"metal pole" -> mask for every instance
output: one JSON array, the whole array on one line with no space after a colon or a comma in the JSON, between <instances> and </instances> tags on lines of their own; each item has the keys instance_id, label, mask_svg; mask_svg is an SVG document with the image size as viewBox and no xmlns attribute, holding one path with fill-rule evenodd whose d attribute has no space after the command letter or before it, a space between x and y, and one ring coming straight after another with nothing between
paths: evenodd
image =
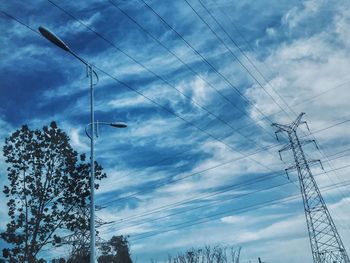
<instances>
[{"instance_id":1,"label":"metal pole","mask_svg":"<svg viewBox=\"0 0 350 263\"><path fill-rule=\"evenodd\" d=\"M47 29L40 26L39 29L40 33L47 39L54 44L67 52L68 52L87 66L88 75L90 83L90 92L91 118L91 137L87 134L90 138L91 142L91 163L90 194L90 263L96 263L95 246L95 217L94 182L95 167L94 166L94 139L95 133L94 110L94 91L93 74L95 74L98 82L98 75L93 71L93 66L73 52L63 41L54 34Z\"/></svg>"},{"instance_id":2,"label":"metal pole","mask_svg":"<svg viewBox=\"0 0 350 263\"><path fill-rule=\"evenodd\" d=\"M88 64L88 72L90 80L90 96L91 118L91 138L90 136L91 144L91 168L90 189L91 193L90 194L90 263L95 263L95 228L95 201L94 197L95 193L94 183L95 179L94 158L94 139L95 133L94 110L94 98L93 75L93 70L92 65Z\"/></svg>"}]
</instances>

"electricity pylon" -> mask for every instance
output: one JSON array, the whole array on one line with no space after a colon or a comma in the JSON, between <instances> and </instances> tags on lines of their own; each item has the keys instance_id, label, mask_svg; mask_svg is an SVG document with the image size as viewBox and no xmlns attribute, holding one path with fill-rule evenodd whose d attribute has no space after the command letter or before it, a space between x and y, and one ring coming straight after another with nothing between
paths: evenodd
<instances>
[{"instance_id":1,"label":"electricity pylon","mask_svg":"<svg viewBox=\"0 0 350 263\"><path fill-rule=\"evenodd\" d=\"M90 239L90 230L89 226L90 210L89 206L78 206L73 210L80 215L81 224L80 227L75 230L73 234L68 235L61 238L61 242L55 246L61 246L66 245L70 246L70 254L79 257L80 256L89 255ZM113 222L107 222L96 216L95 219L95 224L97 228L102 226ZM98 236L97 237L96 245L101 245L105 243L103 239ZM98 207L95 209L98 210Z\"/></svg>"},{"instance_id":2,"label":"electricity pylon","mask_svg":"<svg viewBox=\"0 0 350 263\"><path fill-rule=\"evenodd\" d=\"M274 123L271 125L277 128L276 137L279 132L287 132L289 143L279 150L280 158L281 156L281 152L288 150L292 150L294 158L295 164L289 168L285 169L288 177L288 171L292 170L296 170L298 175L301 191L309 236L314 263L350 263L349 258L327 207L323 199L320 191L310 169L310 164L318 162L322 165L321 160L308 160L305 155L302 146L309 143L315 143L316 147L317 147L315 140L302 140L298 138L297 131L299 125L304 124L308 127L306 122L301 120L305 113L301 113L294 122L288 125Z\"/></svg>"}]
</instances>

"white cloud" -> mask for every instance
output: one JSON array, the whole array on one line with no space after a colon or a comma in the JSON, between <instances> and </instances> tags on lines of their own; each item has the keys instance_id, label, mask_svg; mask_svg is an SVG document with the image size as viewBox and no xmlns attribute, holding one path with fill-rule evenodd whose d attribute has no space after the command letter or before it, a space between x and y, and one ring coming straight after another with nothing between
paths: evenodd
<instances>
[{"instance_id":1,"label":"white cloud","mask_svg":"<svg viewBox=\"0 0 350 263\"><path fill-rule=\"evenodd\" d=\"M268 27L266 30L266 32L268 36L274 38L272 37L276 37L277 31L272 27Z\"/></svg>"},{"instance_id":2,"label":"white cloud","mask_svg":"<svg viewBox=\"0 0 350 263\"><path fill-rule=\"evenodd\" d=\"M73 148L81 152L87 151L89 148L89 146L81 141L80 136L81 131L79 129L73 128L71 129L70 130L70 141Z\"/></svg>"},{"instance_id":3,"label":"white cloud","mask_svg":"<svg viewBox=\"0 0 350 263\"><path fill-rule=\"evenodd\" d=\"M123 108L139 107L143 105L149 105L149 101L145 98L141 96L126 96L128 97L119 98L112 100L107 103L110 107L115 109L120 108L120 109Z\"/></svg>"},{"instance_id":4,"label":"white cloud","mask_svg":"<svg viewBox=\"0 0 350 263\"><path fill-rule=\"evenodd\" d=\"M289 219L285 219L272 224L257 231L253 231L243 232L239 234L238 239L239 242L248 242L265 239L276 239L282 237L286 237L296 235L303 235L306 229L305 226L305 218L301 213L301 215L293 217Z\"/></svg>"},{"instance_id":5,"label":"white cloud","mask_svg":"<svg viewBox=\"0 0 350 263\"><path fill-rule=\"evenodd\" d=\"M338 10L338 14L334 17L335 31L336 33L338 38L349 48L350 46L349 35L350 37L350 31L349 27L350 21L349 22L350 16L350 11L348 6L344 7L346 8L339 8Z\"/></svg>"},{"instance_id":6,"label":"white cloud","mask_svg":"<svg viewBox=\"0 0 350 263\"><path fill-rule=\"evenodd\" d=\"M0 158L0 194L1 200L6 200L5 196L2 190L3 190L4 185L6 185L8 181L7 180L7 170L6 172L7 164L5 163L5 159L2 152L2 149L5 143L3 139L4 138L8 137L13 130L14 132L13 126L9 123L4 120L0 116L0 138L3 138L0 142L0 147L1 151ZM7 209L6 202L4 201L0 203L0 219L4 219L8 217L7 213ZM0 231L6 227L7 220L0 220Z\"/></svg>"},{"instance_id":7,"label":"white cloud","mask_svg":"<svg viewBox=\"0 0 350 263\"><path fill-rule=\"evenodd\" d=\"M234 224L241 224L247 221L247 217L243 216L229 216L221 218L221 221L225 223Z\"/></svg>"},{"instance_id":8,"label":"white cloud","mask_svg":"<svg viewBox=\"0 0 350 263\"><path fill-rule=\"evenodd\" d=\"M60 38L65 36L68 35L70 36L87 30L86 28L77 21L75 20L69 20L66 24L62 25L55 29L55 34L60 37ZM100 13L101 12L96 12L89 17L85 19L81 19L82 23L83 23L88 26L93 28L93 24L97 22L102 17Z\"/></svg>"},{"instance_id":9,"label":"white cloud","mask_svg":"<svg viewBox=\"0 0 350 263\"><path fill-rule=\"evenodd\" d=\"M193 104L194 107L205 107L208 102L211 102L213 90L206 82L207 77L198 75L193 78L193 79L189 81L187 80L180 83L178 88L185 94L193 100L192 104ZM185 98L183 98L183 100L188 100Z\"/></svg>"},{"instance_id":10,"label":"white cloud","mask_svg":"<svg viewBox=\"0 0 350 263\"><path fill-rule=\"evenodd\" d=\"M347 80L348 76L347 69L350 67L348 47L341 47L336 43L348 38L348 33L339 29L338 25L343 24L347 21L344 17L348 16L348 12L342 11L342 19L336 19L333 25L321 32L313 35L296 39L290 42L283 43L277 47L271 55L266 59L265 63L271 67L272 71L279 73L265 87L286 111L290 112L283 101L273 92L272 87L286 100L289 105L297 104L306 98L310 98L330 89ZM350 98L350 93L345 91L347 87L345 84L344 87L328 92L323 96L319 96L315 100L305 104L300 104L293 107L296 113L305 112L307 113L306 117L312 130L317 130L330 125L343 116L347 116L348 102ZM280 111L280 109L260 87L254 85L247 90L246 94L255 104L258 108L267 114ZM321 144L337 138L345 138L348 125L344 124L329 131L317 134ZM275 121L281 123L287 124L293 120L293 116L288 117L284 114L275 115ZM312 12L317 12L317 7L313 1L308 1L305 13ZM252 118L257 119L261 117L255 108L251 107L250 114ZM333 37L332 32L338 28L336 38ZM308 15L304 14L306 20Z\"/></svg>"},{"instance_id":11,"label":"white cloud","mask_svg":"<svg viewBox=\"0 0 350 263\"><path fill-rule=\"evenodd\" d=\"M296 27L301 22L308 19L309 17L317 12L324 2L323 0L306 0L308 1L304 1L301 7L294 7L289 10L284 16L282 19L282 22L292 28Z\"/></svg>"}]
</instances>

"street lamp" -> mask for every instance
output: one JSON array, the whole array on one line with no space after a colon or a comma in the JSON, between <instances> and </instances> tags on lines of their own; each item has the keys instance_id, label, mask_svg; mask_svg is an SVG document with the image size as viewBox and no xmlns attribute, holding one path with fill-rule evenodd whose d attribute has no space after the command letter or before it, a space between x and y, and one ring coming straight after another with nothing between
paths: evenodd
<instances>
[{"instance_id":1,"label":"street lamp","mask_svg":"<svg viewBox=\"0 0 350 263\"><path fill-rule=\"evenodd\" d=\"M85 131L86 135L91 139L92 136L93 135L88 132L88 127L91 126L95 126L96 136L97 137L99 137L99 125L105 125L110 126L114 128L126 128L127 126L127 124L123 122L118 122L114 123L108 122L104 122L96 121L94 124L90 123L87 125L86 124Z\"/></svg>"},{"instance_id":2,"label":"street lamp","mask_svg":"<svg viewBox=\"0 0 350 263\"><path fill-rule=\"evenodd\" d=\"M96 263L95 238L95 199L94 176L95 172L94 159L94 145L95 125L96 123L94 119L94 87L98 81L98 76L94 69L93 70L93 65L89 63L85 60L80 57L69 48L61 39L44 27L40 26L38 29L43 36L51 42L65 51L71 54L85 65L86 65L89 79L90 89L90 114L91 136L87 133L91 143L91 166L90 189L91 192L90 197L90 263ZM113 127L120 128L124 128L128 126L124 123L106 123L104 122L100 124L107 124ZM97 82L93 84L93 75L95 75Z\"/></svg>"}]
</instances>

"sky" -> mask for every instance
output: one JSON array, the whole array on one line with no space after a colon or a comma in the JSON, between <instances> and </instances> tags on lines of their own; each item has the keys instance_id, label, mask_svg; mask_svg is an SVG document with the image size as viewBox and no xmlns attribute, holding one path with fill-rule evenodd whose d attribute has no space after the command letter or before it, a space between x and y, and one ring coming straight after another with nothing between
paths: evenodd
<instances>
[{"instance_id":1,"label":"sky","mask_svg":"<svg viewBox=\"0 0 350 263\"><path fill-rule=\"evenodd\" d=\"M350 2L343 0L334 1L318 0L263 1L191 0L111 0L71 1L39 0L35 1L2 1L0 8L0 80L0 143L24 123L37 130L54 120L69 135L71 144L78 152L90 154L89 140L84 130L89 121L89 89L85 66L68 53L51 44L38 33L38 26L45 26L62 39L76 53L93 65L99 77L95 90L95 119L102 122L124 121L129 128L118 130L101 125L96 143L96 158L107 174L96 194L96 204L103 207L96 215L110 224L99 227L100 237L107 239L114 235L128 235L133 258L139 263L163 260L194 247L222 244L242 247L241 262L257 262L258 256L265 262L313 262L297 175L292 172L287 179L284 169L292 165L294 160L291 152L282 152L282 162L277 151L288 141L283 133L277 142L271 123L289 124L303 111L310 130L303 124L298 132L302 138L316 139L320 151L310 144L304 148L308 159L321 159L325 172L314 164L312 170L346 249L350 252L350 224L349 160L350 144L349 138L350 62ZM44 251L41 255L48 258L67 254L66 249L62 247ZM0 202L0 230L4 229L8 220L5 202ZM6 165L0 153L1 189L7 182Z\"/></svg>"}]
</instances>

